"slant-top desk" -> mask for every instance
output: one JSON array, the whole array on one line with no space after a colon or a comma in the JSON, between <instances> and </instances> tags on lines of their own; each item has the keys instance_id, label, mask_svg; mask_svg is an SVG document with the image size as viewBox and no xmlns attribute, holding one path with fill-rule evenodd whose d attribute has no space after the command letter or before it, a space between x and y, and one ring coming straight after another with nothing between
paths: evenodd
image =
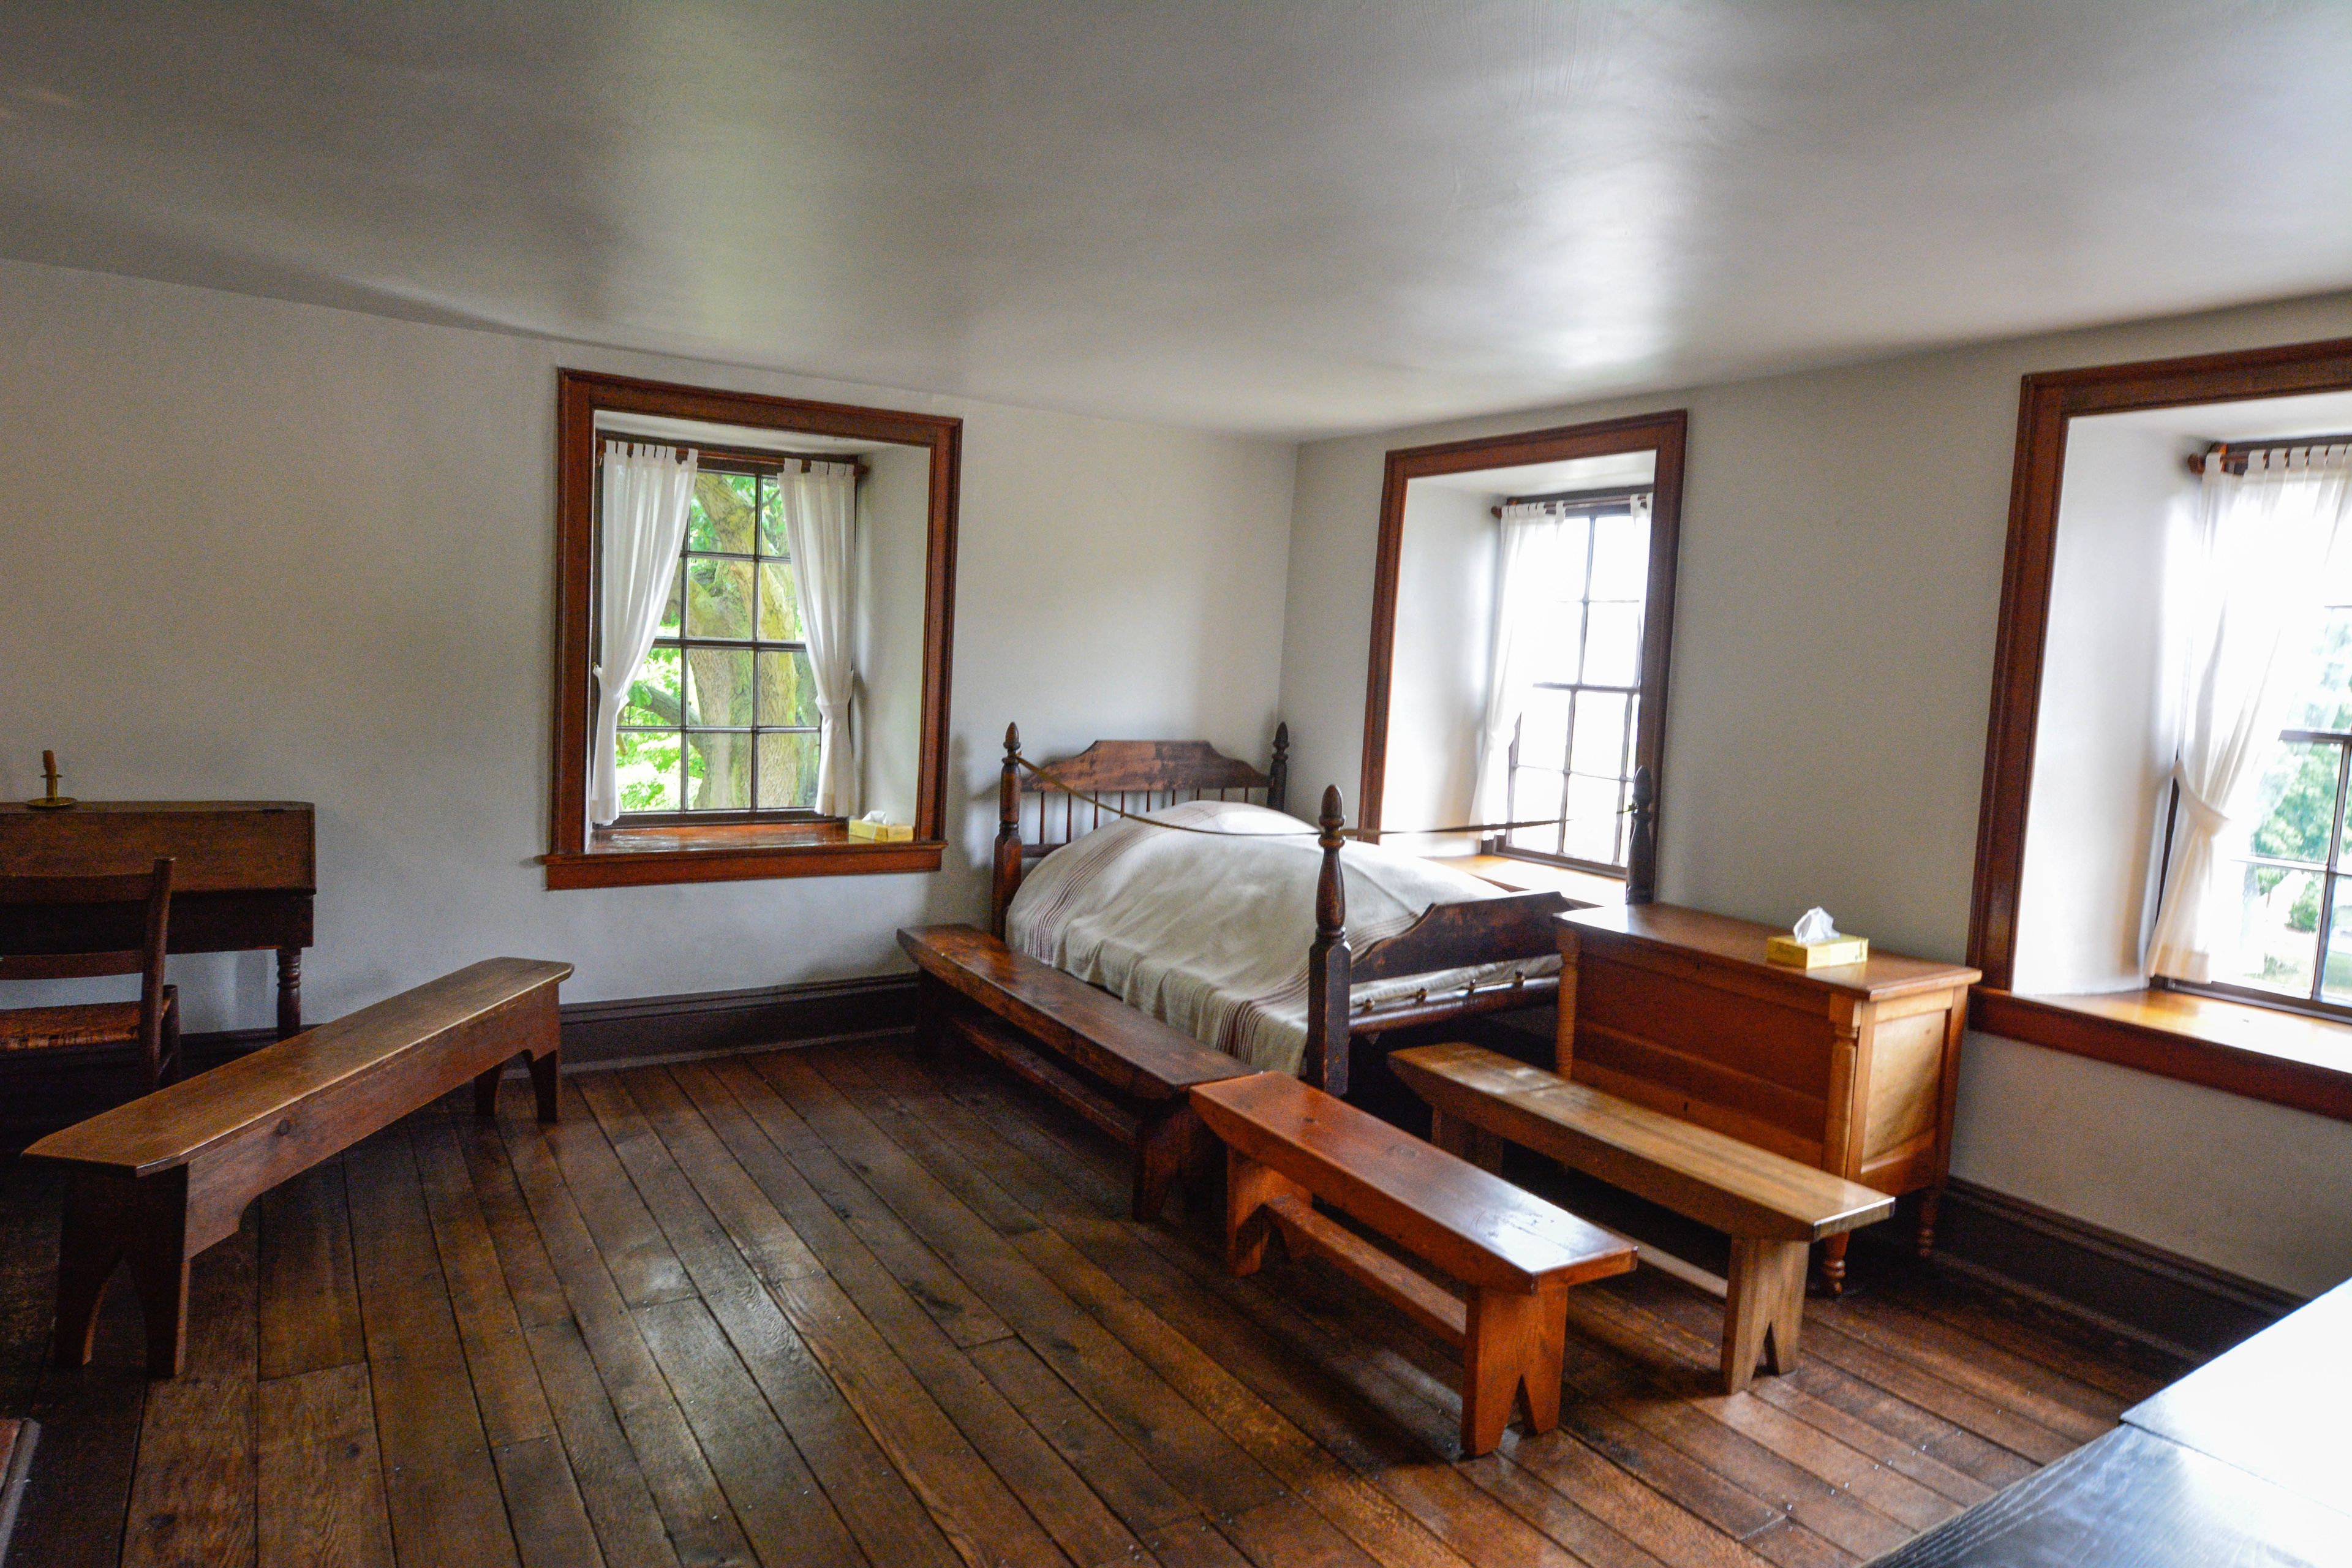
<instances>
[{"instance_id":1,"label":"slant-top desk","mask_svg":"<svg viewBox=\"0 0 2352 1568\"><path fill-rule=\"evenodd\" d=\"M1936 1205L1948 1170L1959 1049L1975 969L1876 952L1864 963L1803 971L1766 962L1766 942L1777 929L1674 905L1649 904L1580 910L1557 917L1562 955L1556 1070L1564 1076L1889 1194L1923 1193L1917 1240L1923 1256L1932 1244ZM1822 1242L1822 1277L1832 1291L1843 1288L1846 1236Z\"/></svg>"},{"instance_id":2,"label":"slant-top desk","mask_svg":"<svg viewBox=\"0 0 2352 1568\"><path fill-rule=\"evenodd\" d=\"M277 955L277 1033L283 1039L301 1030L300 967L302 950L312 942L316 870L314 811L311 804L292 802L85 802L63 810L35 810L17 803L0 804L0 873L22 875L101 875L146 871L158 855L175 858L168 948L173 953L275 949ZM0 952L17 954L136 946L139 939L87 928L81 911L60 906L0 907Z\"/></svg>"}]
</instances>

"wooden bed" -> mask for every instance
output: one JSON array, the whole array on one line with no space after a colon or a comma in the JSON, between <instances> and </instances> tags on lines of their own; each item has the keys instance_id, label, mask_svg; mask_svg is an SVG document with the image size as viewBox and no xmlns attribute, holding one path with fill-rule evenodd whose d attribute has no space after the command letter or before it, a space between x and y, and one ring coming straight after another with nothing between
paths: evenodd
<instances>
[{"instance_id":1,"label":"wooden bed","mask_svg":"<svg viewBox=\"0 0 2352 1568\"><path fill-rule=\"evenodd\" d=\"M1344 819L1337 786L1326 790L1318 820L1322 858L1317 897L1317 928L1307 955L1309 982L1307 1042L1299 1076L1338 1096L1347 1093L1351 1041L1395 1029L1542 1005L1556 999L1557 975L1518 976L1507 982L1435 994L1421 993L1365 1008L1350 1005L1351 986L1451 969L1557 955L1552 917L1570 907L1560 893L1542 891L1433 907L1405 931L1354 952L1347 937L1340 854ZM1244 801L1283 810L1286 790L1288 736L1286 724L1276 731L1269 766L1264 771L1222 753L1205 741L1165 742L1097 741L1077 755L1037 764L1050 778L1024 774L1017 726L1008 726L1000 786L1000 826L994 850L989 931L1002 939L1008 910L1027 871L1046 857L1099 826L1119 820L1105 805L1137 814L1202 797Z\"/></svg>"}]
</instances>

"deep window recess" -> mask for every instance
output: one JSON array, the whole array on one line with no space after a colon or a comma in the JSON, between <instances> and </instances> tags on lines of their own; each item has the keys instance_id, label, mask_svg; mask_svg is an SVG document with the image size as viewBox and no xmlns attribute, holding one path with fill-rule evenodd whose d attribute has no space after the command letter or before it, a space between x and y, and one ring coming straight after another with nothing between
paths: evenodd
<instances>
[{"instance_id":1,"label":"deep window recess","mask_svg":"<svg viewBox=\"0 0 2352 1568\"><path fill-rule=\"evenodd\" d=\"M1544 546L1529 563L1542 585L1536 613L1512 627L1514 665L1536 672L1517 720L1511 748L1507 820L1543 819L1538 826L1517 827L1487 843L1491 852L1622 876L1626 872L1641 703L1652 491L1645 488L1514 498L1498 510L1504 525L1547 524Z\"/></svg>"},{"instance_id":2,"label":"deep window recess","mask_svg":"<svg viewBox=\"0 0 2352 1568\"><path fill-rule=\"evenodd\" d=\"M705 451L701 455L680 559L653 648L634 677L616 739L623 825L761 818L814 820L819 745L818 715L775 476L788 458Z\"/></svg>"}]
</instances>

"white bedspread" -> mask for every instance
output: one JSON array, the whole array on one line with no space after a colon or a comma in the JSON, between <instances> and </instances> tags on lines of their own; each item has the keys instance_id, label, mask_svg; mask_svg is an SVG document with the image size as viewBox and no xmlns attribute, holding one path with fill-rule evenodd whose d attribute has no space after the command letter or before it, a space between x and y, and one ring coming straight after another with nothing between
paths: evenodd
<instances>
[{"instance_id":1,"label":"white bedspread","mask_svg":"<svg viewBox=\"0 0 2352 1568\"><path fill-rule=\"evenodd\" d=\"M1305 1052L1308 949L1315 934L1314 902L1321 857L1310 826L1291 816L1247 804L1203 801L1177 805L1093 832L1047 857L1026 875L1008 910L1007 941L1013 948L1097 985L1202 1041L1265 1070L1296 1073ZM1434 903L1503 897L1502 889L1427 859L1352 841L1341 851L1349 944L1357 951L1406 928ZM1558 970L1556 954L1357 986L1356 1004ZM1208 833L1168 832L1149 821L1181 824Z\"/></svg>"}]
</instances>

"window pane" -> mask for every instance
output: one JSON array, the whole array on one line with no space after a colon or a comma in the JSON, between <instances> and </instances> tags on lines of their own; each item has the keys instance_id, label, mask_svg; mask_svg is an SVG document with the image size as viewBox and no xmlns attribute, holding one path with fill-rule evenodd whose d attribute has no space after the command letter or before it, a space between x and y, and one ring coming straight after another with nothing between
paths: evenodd
<instances>
[{"instance_id":1,"label":"window pane","mask_svg":"<svg viewBox=\"0 0 2352 1568\"><path fill-rule=\"evenodd\" d=\"M689 760L689 773L695 775L688 805L690 810L740 810L749 807L751 797L751 734L746 733L709 733L688 731L686 738L693 755Z\"/></svg>"},{"instance_id":2,"label":"window pane","mask_svg":"<svg viewBox=\"0 0 2352 1568\"><path fill-rule=\"evenodd\" d=\"M748 640L751 637L754 566L750 563L688 556L687 567L688 597L686 625L688 637Z\"/></svg>"},{"instance_id":3,"label":"window pane","mask_svg":"<svg viewBox=\"0 0 2352 1568\"><path fill-rule=\"evenodd\" d=\"M1591 595L1593 599L1640 602L1646 597L1649 531L1648 520L1626 515L1597 517L1594 525Z\"/></svg>"},{"instance_id":4,"label":"window pane","mask_svg":"<svg viewBox=\"0 0 2352 1568\"><path fill-rule=\"evenodd\" d=\"M759 738L759 806L762 809L813 809L815 801L819 749L817 734L803 731L760 734Z\"/></svg>"},{"instance_id":5,"label":"window pane","mask_svg":"<svg viewBox=\"0 0 2352 1568\"><path fill-rule=\"evenodd\" d=\"M761 649L758 654L758 687L754 721L761 725L815 725L819 721L809 657L799 650L775 651Z\"/></svg>"},{"instance_id":6,"label":"window pane","mask_svg":"<svg viewBox=\"0 0 2352 1568\"><path fill-rule=\"evenodd\" d=\"M1595 602L1589 607L1582 681L1591 684L1633 687L1639 679L1642 609L1641 605Z\"/></svg>"},{"instance_id":7,"label":"window pane","mask_svg":"<svg viewBox=\"0 0 2352 1568\"><path fill-rule=\"evenodd\" d=\"M681 577L674 572L669 592L657 627L658 634L675 637L679 634L681 612L680 594Z\"/></svg>"},{"instance_id":8,"label":"window pane","mask_svg":"<svg viewBox=\"0 0 2352 1568\"><path fill-rule=\"evenodd\" d=\"M762 477L761 486L760 553L782 558L789 554L788 536L782 510L780 487L777 477L771 475Z\"/></svg>"},{"instance_id":9,"label":"window pane","mask_svg":"<svg viewBox=\"0 0 2352 1568\"><path fill-rule=\"evenodd\" d=\"M1624 736L1628 698L1622 694L1586 690L1579 695L1575 721L1574 750L1570 768L1580 773L1612 779L1619 777L1625 760Z\"/></svg>"},{"instance_id":10,"label":"window pane","mask_svg":"<svg viewBox=\"0 0 2352 1568\"><path fill-rule=\"evenodd\" d=\"M1558 769L1566 760L1570 696L1569 691L1538 688L1531 690L1521 714L1517 759L1525 764Z\"/></svg>"},{"instance_id":11,"label":"window pane","mask_svg":"<svg viewBox=\"0 0 2352 1568\"><path fill-rule=\"evenodd\" d=\"M675 731L664 733L623 732L618 738L616 760L622 812L629 813L680 810L682 738Z\"/></svg>"},{"instance_id":12,"label":"window pane","mask_svg":"<svg viewBox=\"0 0 2352 1568\"><path fill-rule=\"evenodd\" d=\"M690 727L748 726L753 721L752 657L751 650L697 648L687 652L686 723Z\"/></svg>"},{"instance_id":13,"label":"window pane","mask_svg":"<svg viewBox=\"0 0 2352 1568\"><path fill-rule=\"evenodd\" d=\"M753 551L756 494L754 477L705 472L698 474L689 510L687 548L691 551L709 551L749 554Z\"/></svg>"},{"instance_id":14,"label":"window pane","mask_svg":"<svg viewBox=\"0 0 2352 1568\"><path fill-rule=\"evenodd\" d=\"M2262 781L2252 847L2256 855L2319 864L2326 862L2341 752L2334 744L2283 744Z\"/></svg>"},{"instance_id":15,"label":"window pane","mask_svg":"<svg viewBox=\"0 0 2352 1568\"><path fill-rule=\"evenodd\" d=\"M1507 837L1511 847L1549 854L1558 853L1558 828L1550 825L1559 815L1562 795L1563 774L1553 769L1523 767L1513 770L1510 810L1512 821L1537 821L1539 826L1513 829Z\"/></svg>"},{"instance_id":16,"label":"window pane","mask_svg":"<svg viewBox=\"0 0 2352 1568\"><path fill-rule=\"evenodd\" d=\"M2292 712L2288 727L2325 731L2352 730L2352 605L2329 606L2320 637L2313 680Z\"/></svg>"},{"instance_id":17,"label":"window pane","mask_svg":"<svg viewBox=\"0 0 2352 1568\"><path fill-rule=\"evenodd\" d=\"M655 647L635 673L620 721L623 725L650 725L675 727L682 721L680 651L673 647Z\"/></svg>"},{"instance_id":18,"label":"window pane","mask_svg":"<svg viewBox=\"0 0 2352 1568\"><path fill-rule=\"evenodd\" d=\"M2242 902L2236 975L2219 976L2243 984L2298 996L2309 995L2316 951L2320 879L2319 873L2238 863L2236 870L2242 879ZM2227 864L2218 868L2221 876L2231 874Z\"/></svg>"},{"instance_id":19,"label":"window pane","mask_svg":"<svg viewBox=\"0 0 2352 1568\"><path fill-rule=\"evenodd\" d=\"M2352 1005L2352 886L2339 879L2335 891L2336 905L2331 922L2332 930L2322 995L2326 1001L2341 1005Z\"/></svg>"},{"instance_id":20,"label":"window pane","mask_svg":"<svg viewBox=\"0 0 2352 1568\"><path fill-rule=\"evenodd\" d=\"M793 642L803 641L803 634L795 575L788 563L762 563L758 568L759 585L758 636L762 640Z\"/></svg>"},{"instance_id":21,"label":"window pane","mask_svg":"<svg viewBox=\"0 0 2352 1568\"><path fill-rule=\"evenodd\" d=\"M1570 858L1611 865L1618 863L1619 800L1620 782L1615 778L1595 778L1571 774L1567 786L1567 822L1563 853Z\"/></svg>"},{"instance_id":22,"label":"window pane","mask_svg":"<svg viewBox=\"0 0 2352 1568\"><path fill-rule=\"evenodd\" d=\"M1577 601L1540 606L1529 624L1517 631L1518 647L1531 679L1571 685L1579 679L1579 645L1582 625L1582 608Z\"/></svg>"}]
</instances>

